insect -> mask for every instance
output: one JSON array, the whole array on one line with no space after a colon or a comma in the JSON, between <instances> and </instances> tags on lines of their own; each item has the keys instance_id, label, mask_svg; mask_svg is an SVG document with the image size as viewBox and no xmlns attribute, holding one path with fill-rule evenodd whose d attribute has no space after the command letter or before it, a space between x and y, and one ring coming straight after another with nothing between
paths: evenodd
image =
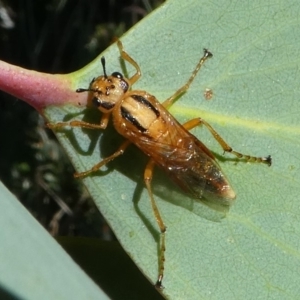
<instances>
[{"instance_id":1,"label":"insect","mask_svg":"<svg viewBox=\"0 0 300 300\"><path fill-rule=\"evenodd\" d=\"M54 124L49 124L50 128L56 129L66 126L94 129L105 129L111 116L115 129L126 139L115 153L99 162L89 170L81 173L76 173L74 177L83 177L98 170L106 164L124 153L125 149L131 144L135 145L149 157L144 173L144 180L149 196L153 212L160 231L160 252L158 260L158 275L156 283L156 288L162 288L162 281L164 276L165 246L165 238L166 226L154 199L151 184L154 166L160 166L173 181L177 184L189 195L199 199L203 198L221 203L229 206L236 196L226 177L221 170L212 153L205 145L188 131L199 125L204 125L210 132L226 153L230 152L239 158L247 161L265 163L271 166L271 157L256 157L242 154L233 150L213 128L203 118L195 118L181 125L167 110L181 94L186 92L202 66L213 54L204 48L204 54L199 61L187 82L165 101L161 103L152 95L145 91L131 89L132 85L140 79L141 75L140 68L136 61L124 51L122 43L118 39L117 43L121 58L131 64L137 70L131 78L125 78L120 72L114 72L110 75L106 74L105 57L101 58L103 75L93 79L88 88L77 88L78 93L85 92L89 93L91 104L103 113L99 125L81 121L61 122Z\"/></svg>"}]
</instances>

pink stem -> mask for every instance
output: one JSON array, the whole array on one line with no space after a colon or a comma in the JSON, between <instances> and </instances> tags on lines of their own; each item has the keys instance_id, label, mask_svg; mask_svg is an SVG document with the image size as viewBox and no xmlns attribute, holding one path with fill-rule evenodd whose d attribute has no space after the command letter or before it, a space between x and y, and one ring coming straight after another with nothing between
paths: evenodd
<instances>
[{"instance_id":1,"label":"pink stem","mask_svg":"<svg viewBox=\"0 0 300 300\"><path fill-rule=\"evenodd\" d=\"M62 105L68 103L79 105L86 105L87 99L87 95L76 93L72 85L74 80L71 79L74 77L69 74L63 75L59 74L51 75L53 74L42 73L26 69L0 61L0 89L26 102L42 113L44 108L50 105Z\"/></svg>"}]
</instances>

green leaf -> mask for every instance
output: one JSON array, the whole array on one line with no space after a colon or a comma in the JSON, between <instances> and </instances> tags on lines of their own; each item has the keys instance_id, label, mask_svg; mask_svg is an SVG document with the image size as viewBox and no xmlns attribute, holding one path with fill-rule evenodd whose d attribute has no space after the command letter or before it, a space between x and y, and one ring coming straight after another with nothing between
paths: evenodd
<instances>
[{"instance_id":1,"label":"green leaf","mask_svg":"<svg viewBox=\"0 0 300 300\"><path fill-rule=\"evenodd\" d=\"M238 198L224 220L215 212L184 195L158 170L153 183L155 198L167 227L164 289L163 293L171 299L296 299L300 293L299 280L300 257L299 252L300 215L299 196L300 191L299 168L299 95L299 3L295 1L260 2L256 1L228 1L170 0L122 37L125 50L139 63L143 77L135 84L134 89L143 89L153 94L162 102L186 82L202 53L202 48L208 48L215 55L204 66L190 88L170 110L180 122L200 116L211 124L234 149L243 153L260 156L272 155L273 164L270 168L261 164L238 162L229 155L222 156L222 149L203 127L192 131L201 140L220 158L220 165L231 181ZM143 171L147 159L131 146L124 155L108 165L107 170L82 179L124 248L147 277L154 283L157 277L159 232L150 205L148 195L143 183ZM79 172L90 169L94 164L115 151L122 140L111 127L105 132L79 129L67 129L57 134ZM83 117L85 121L97 122L100 117L80 108L70 106L46 108L45 114L51 122ZM92 78L102 73L99 58L76 73L77 87L87 87ZM117 48L114 44L104 52L107 64L107 72L122 71ZM208 101L204 96L206 89L212 89L213 98ZM132 67L127 65L129 75L134 73Z\"/></svg>"},{"instance_id":2,"label":"green leaf","mask_svg":"<svg viewBox=\"0 0 300 300\"><path fill-rule=\"evenodd\" d=\"M5 299L109 299L90 278L88 278L85 274L73 261L69 256L45 230L28 212L10 192L0 183L0 200L1 204L0 217L0 238L1 242L0 253L0 298Z\"/></svg>"}]
</instances>

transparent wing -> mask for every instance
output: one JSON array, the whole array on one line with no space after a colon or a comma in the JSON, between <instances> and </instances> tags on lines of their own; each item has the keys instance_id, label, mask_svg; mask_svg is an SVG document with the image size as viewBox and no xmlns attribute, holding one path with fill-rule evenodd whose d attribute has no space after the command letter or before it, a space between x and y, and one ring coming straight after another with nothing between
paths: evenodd
<instances>
[{"instance_id":1,"label":"transparent wing","mask_svg":"<svg viewBox=\"0 0 300 300\"><path fill-rule=\"evenodd\" d=\"M156 164L162 168L174 182L178 184L183 190L192 196L199 199L205 198L206 200L211 201L225 205L230 205L235 198L235 194L229 183L209 149L194 136L187 131L179 124L180 128L170 130L170 136L164 138L159 141L154 141L146 137L140 138L136 145L154 160ZM176 135L172 135L171 132L176 132Z\"/></svg>"}]
</instances>

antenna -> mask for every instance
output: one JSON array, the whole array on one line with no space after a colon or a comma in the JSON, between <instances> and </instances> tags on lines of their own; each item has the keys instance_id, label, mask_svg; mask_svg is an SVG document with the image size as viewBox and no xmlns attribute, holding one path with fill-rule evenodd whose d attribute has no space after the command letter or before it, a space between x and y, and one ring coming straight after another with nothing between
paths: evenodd
<instances>
[{"instance_id":1,"label":"antenna","mask_svg":"<svg viewBox=\"0 0 300 300\"><path fill-rule=\"evenodd\" d=\"M105 65L105 57L101 57L101 62L103 69L105 79L106 78L107 78L106 70Z\"/></svg>"}]
</instances>

